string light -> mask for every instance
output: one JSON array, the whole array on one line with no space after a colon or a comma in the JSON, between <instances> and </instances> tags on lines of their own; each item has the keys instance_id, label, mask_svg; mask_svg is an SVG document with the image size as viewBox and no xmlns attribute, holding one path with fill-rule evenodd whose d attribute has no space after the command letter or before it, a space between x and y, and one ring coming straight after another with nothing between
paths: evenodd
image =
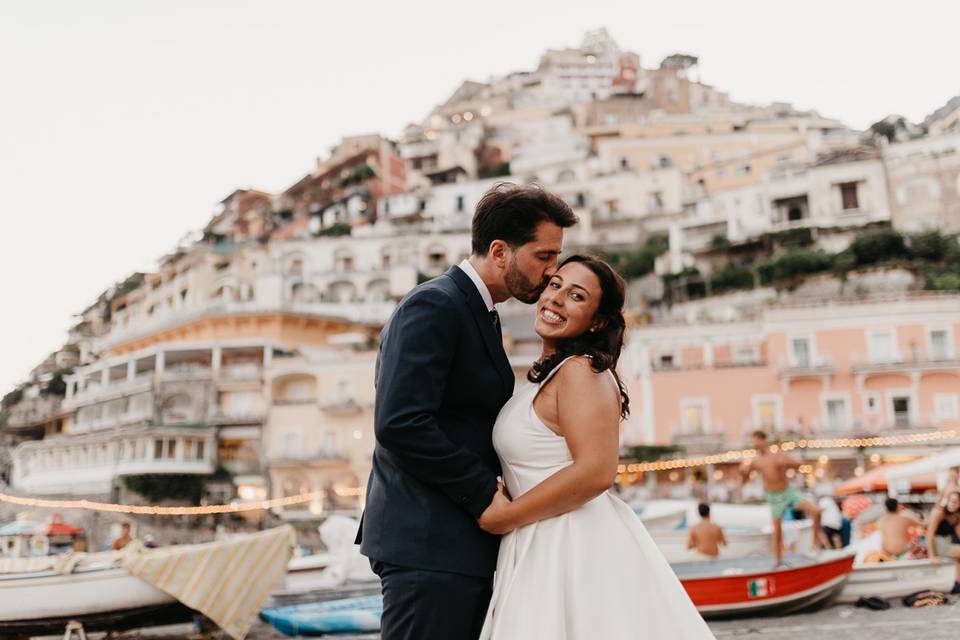
<instances>
[{"instance_id":1,"label":"string light","mask_svg":"<svg viewBox=\"0 0 960 640\"><path fill-rule=\"evenodd\" d=\"M81 509L95 511L129 514L170 516L181 515L207 515L223 513L238 513L270 509L309 502L326 497L326 491L320 491L279 498L249 502L232 502L228 504L190 507L171 507L106 503L83 500L52 500L23 497L0 493L0 501L21 506L50 509Z\"/></svg>"},{"instance_id":2,"label":"string light","mask_svg":"<svg viewBox=\"0 0 960 640\"><path fill-rule=\"evenodd\" d=\"M957 430L948 430L904 435L861 438L805 439L784 442L772 446L771 451L776 447L783 452L798 449L832 449L859 448L881 446L892 446L933 441L956 437ZM750 459L756 455L755 449L742 449L740 450L730 450L722 453L696 458L672 459L624 464L618 466L618 473L640 473L692 468L715 464L739 462Z\"/></svg>"}]
</instances>

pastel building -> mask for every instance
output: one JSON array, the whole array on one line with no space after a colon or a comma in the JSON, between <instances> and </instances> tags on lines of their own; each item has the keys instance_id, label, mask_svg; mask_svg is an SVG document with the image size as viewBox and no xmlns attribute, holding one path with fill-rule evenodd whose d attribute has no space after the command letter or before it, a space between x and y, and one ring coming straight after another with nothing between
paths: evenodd
<instances>
[{"instance_id":1,"label":"pastel building","mask_svg":"<svg viewBox=\"0 0 960 640\"><path fill-rule=\"evenodd\" d=\"M774 306L761 311L754 319L725 322L663 323L632 328L628 340L629 370L625 371L635 417L624 436L627 443L683 444L688 450L717 451L744 446L751 431L761 429L786 437L824 437L915 432L960 428L960 359L956 346L960 340L960 296L914 293L867 301L836 301Z\"/></svg>"}]
</instances>

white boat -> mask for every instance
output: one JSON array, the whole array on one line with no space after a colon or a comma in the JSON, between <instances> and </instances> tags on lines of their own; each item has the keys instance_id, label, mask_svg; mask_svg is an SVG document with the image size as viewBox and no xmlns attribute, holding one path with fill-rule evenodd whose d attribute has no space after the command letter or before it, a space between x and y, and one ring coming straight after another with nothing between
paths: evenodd
<instances>
[{"instance_id":1,"label":"white boat","mask_svg":"<svg viewBox=\"0 0 960 640\"><path fill-rule=\"evenodd\" d=\"M953 585L955 576L955 563L948 561L935 561L928 559L920 560L905 560L877 563L856 563L837 601L843 603L854 603L861 597L878 597L886 599L901 597L923 590L949 591Z\"/></svg>"},{"instance_id":2,"label":"white boat","mask_svg":"<svg viewBox=\"0 0 960 640\"><path fill-rule=\"evenodd\" d=\"M754 556L770 556L772 552L772 529L768 526L763 529L741 531L725 530L726 546L720 547L720 559L744 558ZM685 562L697 559L692 551L687 549L688 529L655 530L649 530L650 535L666 558L668 562ZM809 521L783 523L784 542L787 553L804 553L810 550L813 542L812 525Z\"/></svg>"},{"instance_id":3,"label":"white boat","mask_svg":"<svg viewBox=\"0 0 960 640\"><path fill-rule=\"evenodd\" d=\"M172 621L189 619L190 611L170 595L110 563L93 563L75 569L72 573L63 574L53 570L0 574L0 636L35 633L48 631L61 632L68 620L80 620L88 630L137 628L145 621Z\"/></svg>"},{"instance_id":4,"label":"white boat","mask_svg":"<svg viewBox=\"0 0 960 640\"><path fill-rule=\"evenodd\" d=\"M686 509L680 506L669 504L663 504L654 502L640 507L633 507L638 516L648 530L655 529L674 529L682 525L686 516Z\"/></svg>"}]
</instances>

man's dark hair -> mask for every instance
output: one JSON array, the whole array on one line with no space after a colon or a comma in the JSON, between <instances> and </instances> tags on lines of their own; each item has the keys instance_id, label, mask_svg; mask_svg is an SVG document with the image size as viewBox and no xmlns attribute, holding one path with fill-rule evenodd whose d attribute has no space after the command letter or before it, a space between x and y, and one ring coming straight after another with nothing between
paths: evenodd
<instances>
[{"instance_id":1,"label":"man's dark hair","mask_svg":"<svg viewBox=\"0 0 960 640\"><path fill-rule=\"evenodd\" d=\"M885 499L885 504L886 510L890 513L896 513L898 509L899 504L897 499L893 497L889 497Z\"/></svg>"},{"instance_id":2,"label":"man's dark hair","mask_svg":"<svg viewBox=\"0 0 960 640\"><path fill-rule=\"evenodd\" d=\"M760 430L757 430L752 432L752 437L757 438L764 440L767 440L767 435L764 431Z\"/></svg>"},{"instance_id":3,"label":"man's dark hair","mask_svg":"<svg viewBox=\"0 0 960 640\"><path fill-rule=\"evenodd\" d=\"M701 517L705 518L709 517L710 513L710 506L705 503L700 503L698 506L698 512Z\"/></svg>"},{"instance_id":4,"label":"man's dark hair","mask_svg":"<svg viewBox=\"0 0 960 640\"><path fill-rule=\"evenodd\" d=\"M472 223L472 254L485 255L494 240L504 240L512 249L533 241L537 224L546 221L567 229L579 221L568 204L562 199L536 185L521 186L504 182L495 185L483 195L476 207Z\"/></svg>"}]
</instances>

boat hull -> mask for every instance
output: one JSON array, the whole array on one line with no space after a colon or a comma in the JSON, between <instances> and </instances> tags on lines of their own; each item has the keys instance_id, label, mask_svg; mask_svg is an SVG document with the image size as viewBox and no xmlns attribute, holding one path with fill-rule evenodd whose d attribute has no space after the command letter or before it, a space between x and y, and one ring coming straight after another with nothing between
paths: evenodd
<instances>
[{"instance_id":1,"label":"boat hull","mask_svg":"<svg viewBox=\"0 0 960 640\"><path fill-rule=\"evenodd\" d=\"M163 591L132 575L121 567L79 569L69 574L60 574L52 571L20 574L9 574L0 576L0 623L18 620L40 619L58 616L67 611L72 617L159 606L173 603L177 600Z\"/></svg>"},{"instance_id":2,"label":"boat hull","mask_svg":"<svg viewBox=\"0 0 960 640\"><path fill-rule=\"evenodd\" d=\"M820 562L811 561L795 556L787 558L794 566L765 570L751 569L747 563L739 570L735 561L696 564L675 565L682 584L700 613L706 618L711 619L791 613L827 604L839 595L852 568L853 555L844 555ZM684 577L684 570L701 574Z\"/></svg>"},{"instance_id":3,"label":"boat hull","mask_svg":"<svg viewBox=\"0 0 960 640\"><path fill-rule=\"evenodd\" d=\"M953 585L955 577L955 566L953 562L934 562L930 560L902 560L892 562L861 564L855 564L845 586L837 600L842 603L852 603L863 597L898 598L923 590L949 591Z\"/></svg>"},{"instance_id":4,"label":"boat hull","mask_svg":"<svg viewBox=\"0 0 960 640\"><path fill-rule=\"evenodd\" d=\"M262 610L259 616L279 631L289 636L358 633L379 631L383 606L381 596L376 595L368 597L354 598Z\"/></svg>"}]
</instances>

